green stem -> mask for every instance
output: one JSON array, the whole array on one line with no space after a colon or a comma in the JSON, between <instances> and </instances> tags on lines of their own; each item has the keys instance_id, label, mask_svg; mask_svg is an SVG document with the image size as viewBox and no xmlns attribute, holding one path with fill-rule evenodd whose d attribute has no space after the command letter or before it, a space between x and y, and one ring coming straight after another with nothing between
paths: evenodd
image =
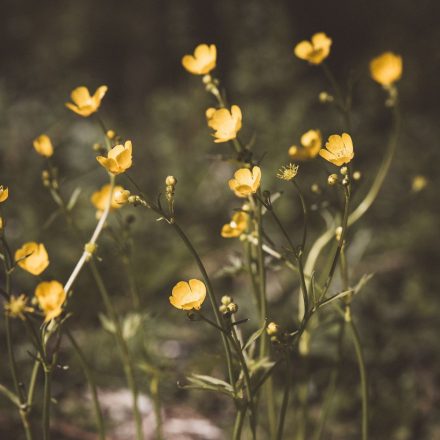
<instances>
[{"instance_id":1,"label":"green stem","mask_svg":"<svg viewBox=\"0 0 440 440\"><path fill-rule=\"evenodd\" d=\"M28 389L27 404L29 408L31 408L33 404L33 400L35 391L36 381L38 376L38 372L41 364L39 360L35 360L32 371Z\"/></svg>"},{"instance_id":2,"label":"green stem","mask_svg":"<svg viewBox=\"0 0 440 440\"><path fill-rule=\"evenodd\" d=\"M368 440L368 395L368 387L367 376L364 357L361 344L359 335L355 325L351 318L347 322L354 346L358 365L361 383L362 409L362 440ZM350 313L347 315L351 317Z\"/></svg>"},{"instance_id":3,"label":"green stem","mask_svg":"<svg viewBox=\"0 0 440 440\"><path fill-rule=\"evenodd\" d=\"M106 436L105 433L105 428L104 424L103 417L100 405L97 392L97 388L94 379L93 374L85 358L84 354L71 333L69 329L65 328L65 332L69 340L77 355L79 360L85 376L90 388L93 403L95 412L96 421L98 429L99 435L100 440L104 440Z\"/></svg>"},{"instance_id":4,"label":"green stem","mask_svg":"<svg viewBox=\"0 0 440 440\"><path fill-rule=\"evenodd\" d=\"M132 402L136 428L136 436L137 440L143 440L143 433L142 418L138 404L138 390L135 379L133 366L130 354L126 342L123 337L122 330L119 320L112 304L106 287L93 259L93 258L89 261L91 272L95 280L108 314L115 326L115 334L121 357L128 386L129 386L132 396Z\"/></svg>"},{"instance_id":5,"label":"green stem","mask_svg":"<svg viewBox=\"0 0 440 440\"><path fill-rule=\"evenodd\" d=\"M241 434L246 411L246 405L242 405L238 410L236 416L236 420L235 418L233 433L232 440L240 440L241 438Z\"/></svg>"},{"instance_id":6,"label":"green stem","mask_svg":"<svg viewBox=\"0 0 440 440\"><path fill-rule=\"evenodd\" d=\"M303 214L303 236L302 236L300 252L302 253L304 252L307 236L308 211L307 208L303 195L298 185L295 180L291 180L298 193L300 200L302 208Z\"/></svg>"},{"instance_id":7,"label":"green stem","mask_svg":"<svg viewBox=\"0 0 440 440\"><path fill-rule=\"evenodd\" d=\"M280 411L276 439L278 440L282 440L283 436L284 427L286 414L289 400L291 383L291 363L289 353L286 349L285 357L286 365L286 381L284 384L284 391L282 403Z\"/></svg>"},{"instance_id":8,"label":"green stem","mask_svg":"<svg viewBox=\"0 0 440 440\"><path fill-rule=\"evenodd\" d=\"M44 366L44 386L43 409L43 419L42 417L43 425L43 440L50 440L50 415L51 393L51 373L50 369L46 366Z\"/></svg>"}]
</instances>

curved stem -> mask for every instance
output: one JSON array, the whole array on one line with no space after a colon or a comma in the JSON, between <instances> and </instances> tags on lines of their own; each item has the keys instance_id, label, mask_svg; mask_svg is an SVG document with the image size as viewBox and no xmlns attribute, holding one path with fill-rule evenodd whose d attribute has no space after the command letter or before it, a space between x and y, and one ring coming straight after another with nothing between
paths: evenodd
<instances>
[{"instance_id":1,"label":"curved stem","mask_svg":"<svg viewBox=\"0 0 440 440\"><path fill-rule=\"evenodd\" d=\"M100 440L104 440L106 436L105 435L105 428L104 424L103 417L100 405L97 392L97 388L93 376L93 374L85 358L84 354L76 341L71 333L69 329L65 328L65 332L69 340L77 355L79 360L85 376L90 388L93 403L95 412L96 421L98 429L99 435Z\"/></svg>"}]
</instances>

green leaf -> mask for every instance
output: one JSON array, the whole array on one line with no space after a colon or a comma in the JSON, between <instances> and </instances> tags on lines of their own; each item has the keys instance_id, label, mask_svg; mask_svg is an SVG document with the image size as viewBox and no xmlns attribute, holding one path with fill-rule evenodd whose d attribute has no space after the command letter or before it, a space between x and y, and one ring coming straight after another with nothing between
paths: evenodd
<instances>
[{"instance_id":1,"label":"green leaf","mask_svg":"<svg viewBox=\"0 0 440 440\"><path fill-rule=\"evenodd\" d=\"M354 289L350 289L342 292L340 292L322 301L318 304L318 308L323 306L327 305L332 302L343 298L348 295L354 293Z\"/></svg>"},{"instance_id":2,"label":"green leaf","mask_svg":"<svg viewBox=\"0 0 440 440\"><path fill-rule=\"evenodd\" d=\"M262 335L266 328L267 321L265 320L264 324L261 328L256 331L251 335L246 343L243 348L242 351L244 351L260 338L261 334Z\"/></svg>"},{"instance_id":3,"label":"green leaf","mask_svg":"<svg viewBox=\"0 0 440 440\"><path fill-rule=\"evenodd\" d=\"M235 397L234 392L232 386L228 383L220 379L205 375L194 374L186 378L189 382L189 384L181 386L181 388L186 389L192 389L205 390L222 393L227 395L231 397Z\"/></svg>"},{"instance_id":4,"label":"green leaf","mask_svg":"<svg viewBox=\"0 0 440 440\"><path fill-rule=\"evenodd\" d=\"M105 315L101 313L100 312L98 316L100 321L103 328L110 333L115 334L116 332L116 328L114 322Z\"/></svg>"},{"instance_id":5,"label":"green leaf","mask_svg":"<svg viewBox=\"0 0 440 440\"><path fill-rule=\"evenodd\" d=\"M77 189L76 187L72 194L66 207L67 211L71 211L73 209L77 202L82 190L78 187Z\"/></svg>"}]
</instances>

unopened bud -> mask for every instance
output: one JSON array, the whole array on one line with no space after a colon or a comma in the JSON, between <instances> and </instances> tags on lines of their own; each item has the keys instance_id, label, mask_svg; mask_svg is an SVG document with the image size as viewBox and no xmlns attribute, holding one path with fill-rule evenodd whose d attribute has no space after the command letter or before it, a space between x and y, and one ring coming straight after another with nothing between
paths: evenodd
<instances>
[{"instance_id":1,"label":"unopened bud","mask_svg":"<svg viewBox=\"0 0 440 440\"><path fill-rule=\"evenodd\" d=\"M318 184L316 183L315 183L311 185L311 192L316 194L320 194L321 192L321 190Z\"/></svg>"},{"instance_id":2,"label":"unopened bud","mask_svg":"<svg viewBox=\"0 0 440 440\"><path fill-rule=\"evenodd\" d=\"M224 295L221 299L221 303L226 306L228 306L231 302L232 304L232 298L230 296L226 295Z\"/></svg>"},{"instance_id":3,"label":"unopened bud","mask_svg":"<svg viewBox=\"0 0 440 440\"><path fill-rule=\"evenodd\" d=\"M116 134L114 130L107 130L106 134L107 138L111 140L115 138Z\"/></svg>"},{"instance_id":4,"label":"unopened bud","mask_svg":"<svg viewBox=\"0 0 440 440\"><path fill-rule=\"evenodd\" d=\"M231 313L236 313L238 310L238 306L237 304L232 302L233 303L230 303L227 307L228 311Z\"/></svg>"},{"instance_id":5,"label":"unopened bud","mask_svg":"<svg viewBox=\"0 0 440 440\"><path fill-rule=\"evenodd\" d=\"M319 93L319 101L322 103L327 103L332 102L334 101L334 97L327 92L323 91Z\"/></svg>"},{"instance_id":6,"label":"unopened bud","mask_svg":"<svg viewBox=\"0 0 440 440\"><path fill-rule=\"evenodd\" d=\"M222 305L219 306L219 311L223 314L224 314L228 313L228 309L227 306L222 304Z\"/></svg>"},{"instance_id":7,"label":"unopened bud","mask_svg":"<svg viewBox=\"0 0 440 440\"><path fill-rule=\"evenodd\" d=\"M342 181L342 185L347 186L349 184L349 180L348 176L345 176L343 180Z\"/></svg>"},{"instance_id":8,"label":"unopened bud","mask_svg":"<svg viewBox=\"0 0 440 440\"><path fill-rule=\"evenodd\" d=\"M348 168L345 166L344 166L340 168L340 173L345 176L345 174L346 176L348 172Z\"/></svg>"},{"instance_id":9,"label":"unopened bud","mask_svg":"<svg viewBox=\"0 0 440 440\"><path fill-rule=\"evenodd\" d=\"M203 76L202 80L204 84L208 84L212 82L212 76L208 74Z\"/></svg>"},{"instance_id":10,"label":"unopened bud","mask_svg":"<svg viewBox=\"0 0 440 440\"><path fill-rule=\"evenodd\" d=\"M340 241L342 234L343 229L342 226L338 226L335 230L335 236L337 241Z\"/></svg>"},{"instance_id":11,"label":"unopened bud","mask_svg":"<svg viewBox=\"0 0 440 440\"><path fill-rule=\"evenodd\" d=\"M361 172L359 171L354 171L353 174L353 179L356 181L360 180L362 176Z\"/></svg>"},{"instance_id":12,"label":"unopened bud","mask_svg":"<svg viewBox=\"0 0 440 440\"><path fill-rule=\"evenodd\" d=\"M328 180L327 181L328 185L333 186L338 182L338 178L337 174L332 174L328 176Z\"/></svg>"},{"instance_id":13,"label":"unopened bud","mask_svg":"<svg viewBox=\"0 0 440 440\"><path fill-rule=\"evenodd\" d=\"M274 322L270 322L267 327L266 330L267 334L270 336L276 335L279 331L279 326Z\"/></svg>"},{"instance_id":14,"label":"unopened bud","mask_svg":"<svg viewBox=\"0 0 440 440\"><path fill-rule=\"evenodd\" d=\"M119 190L115 191L114 196L114 201L119 204L124 204L128 203L128 201L131 195L130 191L125 189L123 190Z\"/></svg>"},{"instance_id":15,"label":"unopened bud","mask_svg":"<svg viewBox=\"0 0 440 440\"><path fill-rule=\"evenodd\" d=\"M165 180L165 184L168 186L175 186L177 183L177 179L173 176L167 176Z\"/></svg>"}]
</instances>

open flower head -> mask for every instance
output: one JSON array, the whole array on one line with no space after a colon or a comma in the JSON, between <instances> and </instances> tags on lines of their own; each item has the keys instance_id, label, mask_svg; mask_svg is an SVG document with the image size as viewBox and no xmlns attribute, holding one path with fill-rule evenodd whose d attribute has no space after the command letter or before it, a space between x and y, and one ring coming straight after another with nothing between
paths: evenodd
<instances>
[{"instance_id":1,"label":"open flower head","mask_svg":"<svg viewBox=\"0 0 440 440\"><path fill-rule=\"evenodd\" d=\"M247 197L256 192L260 186L261 178L261 170L258 166L254 166L251 173L251 170L247 168L242 168L236 171L234 175L234 178L229 180L229 186L232 191L234 191L235 195L242 198Z\"/></svg>"},{"instance_id":2,"label":"open flower head","mask_svg":"<svg viewBox=\"0 0 440 440\"><path fill-rule=\"evenodd\" d=\"M42 134L33 141L33 145L36 152L42 156L47 157L51 157L53 154L53 146L51 140L48 135Z\"/></svg>"},{"instance_id":3,"label":"open flower head","mask_svg":"<svg viewBox=\"0 0 440 440\"><path fill-rule=\"evenodd\" d=\"M170 303L175 307L179 309L186 310L190 310L194 309L199 310L206 297L206 288L205 284L201 281L196 279L192 279L188 281L190 282L182 281L178 282L172 289L172 294L169 298Z\"/></svg>"},{"instance_id":4,"label":"open flower head","mask_svg":"<svg viewBox=\"0 0 440 440\"><path fill-rule=\"evenodd\" d=\"M216 59L217 53L215 45L199 44L195 49L193 55L185 55L182 59L182 64L185 69L189 72L196 75L203 75L207 74L216 67Z\"/></svg>"},{"instance_id":5,"label":"open flower head","mask_svg":"<svg viewBox=\"0 0 440 440\"><path fill-rule=\"evenodd\" d=\"M215 130L214 137L216 138L213 142L219 143L226 142L236 138L238 132L242 126L242 113L240 108L236 105L232 105L231 110L224 108L218 109L212 108L206 109L206 114L208 126Z\"/></svg>"},{"instance_id":6,"label":"open flower head","mask_svg":"<svg viewBox=\"0 0 440 440\"><path fill-rule=\"evenodd\" d=\"M288 181L292 181L296 176L298 172L299 166L295 164L289 164L289 165L281 167L277 173L277 177L282 180Z\"/></svg>"},{"instance_id":7,"label":"open flower head","mask_svg":"<svg viewBox=\"0 0 440 440\"><path fill-rule=\"evenodd\" d=\"M221 236L225 238L234 238L238 237L245 232L248 226L249 216L248 214L242 211L235 212L231 220L228 224L223 225L221 232Z\"/></svg>"},{"instance_id":8,"label":"open flower head","mask_svg":"<svg viewBox=\"0 0 440 440\"><path fill-rule=\"evenodd\" d=\"M43 282L39 283L36 288L35 292L35 296L37 300L38 304L40 308L43 312L45 316L45 323L59 316L62 312L62 308L67 296L62 284L54 279L53 281Z\"/></svg>"},{"instance_id":9,"label":"open flower head","mask_svg":"<svg viewBox=\"0 0 440 440\"><path fill-rule=\"evenodd\" d=\"M0 185L0 203L1 203L7 200L9 195L9 192L7 187L2 187L4 186Z\"/></svg>"},{"instance_id":10,"label":"open flower head","mask_svg":"<svg viewBox=\"0 0 440 440\"><path fill-rule=\"evenodd\" d=\"M291 158L295 160L303 161L315 158L318 154L321 148L322 144L322 139L321 134L319 130L309 130L301 136L301 140L300 140L302 147L298 147L294 145L290 147L288 153Z\"/></svg>"},{"instance_id":11,"label":"open flower head","mask_svg":"<svg viewBox=\"0 0 440 440\"><path fill-rule=\"evenodd\" d=\"M14 318L19 318L23 320L25 319L25 313L31 313L35 310L33 308L27 305L28 299L27 295L22 294L17 297L12 294L9 300L4 306L6 313L10 316Z\"/></svg>"},{"instance_id":12,"label":"open flower head","mask_svg":"<svg viewBox=\"0 0 440 440\"><path fill-rule=\"evenodd\" d=\"M352 140L349 134L344 133L341 135L332 135L328 138L328 142L325 144L326 149L322 148L319 152L320 156L327 160L335 165L340 166L344 164L348 163L352 160L354 156L353 145Z\"/></svg>"},{"instance_id":13,"label":"open flower head","mask_svg":"<svg viewBox=\"0 0 440 440\"><path fill-rule=\"evenodd\" d=\"M39 275L48 267L49 263L49 258L45 246L41 243L32 242L28 242L24 244L23 243L22 247L15 252L15 259L18 265L23 269L34 275Z\"/></svg>"},{"instance_id":14,"label":"open flower head","mask_svg":"<svg viewBox=\"0 0 440 440\"><path fill-rule=\"evenodd\" d=\"M396 81L400 79L402 75L402 57L391 52L386 52L373 59L370 63L370 73L372 78L377 82L385 87L389 87Z\"/></svg>"},{"instance_id":15,"label":"open flower head","mask_svg":"<svg viewBox=\"0 0 440 440\"><path fill-rule=\"evenodd\" d=\"M91 197L91 202L96 208L98 212L102 212L105 210L110 194L111 186L110 184L106 184L99 190L93 193ZM116 196L121 192L125 191L122 186L115 186L113 190L111 203L110 208L111 210L120 208L124 206L116 201Z\"/></svg>"},{"instance_id":16,"label":"open flower head","mask_svg":"<svg viewBox=\"0 0 440 440\"><path fill-rule=\"evenodd\" d=\"M294 51L295 55L299 58L307 61L312 64L317 65L321 63L324 59L328 57L332 41L326 34L321 32L322 33L317 33L312 36L311 41L304 40L299 43L295 46Z\"/></svg>"},{"instance_id":17,"label":"open flower head","mask_svg":"<svg viewBox=\"0 0 440 440\"><path fill-rule=\"evenodd\" d=\"M124 172L131 167L132 163L132 142L129 140L127 140L124 145L117 145L108 152L107 157L99 156L96 158L101 165L109 172L116 175Z\"/></svg>"},{"instance_id":18,"label":"open flower head","mask_svg":"<svg viewBox=\"0 0 440 440\"><path fill-rule=\"evenodd\" d=\"M90 95L89 91L86 87L82 86L75 88L71 93L71 98L74 103L67 103L65 104L69 109L78 114L84 117L87 117L96 112L100 106L102 100L108 90L107 86L103 85L103 86L98 87L93 96Z\"/></svg>"}]
</instances>

